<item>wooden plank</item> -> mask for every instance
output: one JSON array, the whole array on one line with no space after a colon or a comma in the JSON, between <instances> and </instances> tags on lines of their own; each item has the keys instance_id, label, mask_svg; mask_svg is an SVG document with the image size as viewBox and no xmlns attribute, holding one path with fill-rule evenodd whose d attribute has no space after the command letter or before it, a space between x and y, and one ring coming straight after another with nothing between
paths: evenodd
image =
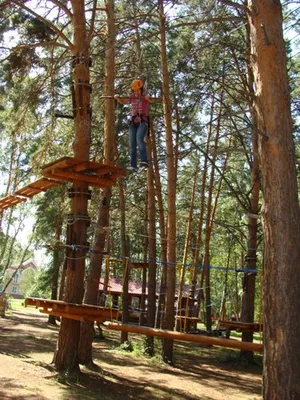
<instances>
[{"instance_id":1,"label":"wooden plank","mask_svg":"<svg viewBox=\"0 0 300 400\"><path fill-rule=\"evenodd\" d=\"M72 314L88 316L99 317L110 317L114 318L117 316L118 310L114 309L97 306L92 305L84 304L69 303L57 300L53 300L34 298L26 298L24 303L26 308L29 304L30 305L43 308L51 308L53 312L66 312Z\"/></svg>"},{"instance_id":2,"label":"wooden plank","mask_svg":"<svg viewBox=\"0 0 300 400\"><path fill-rule=\"evenodd\" d=\"M69 157L65 157L48 164L42 168L42 173L44 177L56 180L72 182L83 182L88 183L93 186L101 188L115 185L115 179L125 176L126 172L122 167L109 164L102 164L94 162L80 160Z\"/></svg>"},{"instance_id":3,"label":"wooden plank","mask_svg":"<svg viewBox=\"0 0 300 400\"><path fill-rule=\"evenodd\" d=\"M41 313L45 313L46 314L64 318L76 320L81 321L89 321L93 322L96 321L102 323L106 321L108 319L104 317L95 317L80 315L75 314L71 313L58 312L50 310L40 310Z\"/></svg>"},{"instance_id":4,"label":"wooden plank","mask_svg":"<svg viewBox=\"0 0 300 400\"><path fill-rule=\"evenodd\" d=\"M153 328L124 324L119 324L108 322L110 323L105 323L108 329L132 333L143 334L145 335L162 337L173 340L185 341L205 344L238 349L248 351L258 352L263 353L263 344L244 342L231 339L217 338L216 337L192 334L181 333L179 332L167 330L162 330Z\"/></svg>"},{"instance_id":5,"label":"wooden plank","mask_svg":"<svg viewBox=\"0 0 300 400\"><path fill-rule=\"evenodd\" d=\"M74 172L84 172L88 170L92 170L96 174L102 175L113 172L118 172L120 169L120 167L114 167L110 165L97 163L95 162L85 162L83 163L77 164L73 169Z\"/></svg>"},{"instance_id":6,"label":"wooden plank","mask_svg":"<svg viewBox=\"0 0 300 400\"><path fill-rule=\"evenodd\" d=\"M220 321L219 322L219 326L221 329L234 330L240 332L261 332L263 329L263 325L258 323L249 323L238 321L230 321L222 320Z\"/></svg>"},{"instance_id":7,"label":"wooden plank","mask_svg":"<svg viewBox=\"0 0 300 400\"><path fill-rule=\"evenodd\" d=\"M45 174L43 170L44 176L54 179L57 179L64 182L81 183L87 183L91 186L100 187L102 187L95 184L94 179L89 176L86 176L86 179L79 175L77 177L74 173L62 170L59 171L55 170L55 172L51 171L47 171ZM111 185L107 185L105 186L109 186Z\"/></svg>"},{"instance_id":8,"label":"wooden plank","mask_svg":"<svg viewBox=\"0 0 300 400\"><path fill-rule=\"evenodd\" d=\"M46 178L42 178L22 188L15 192L16 195L24 196L30 198L39 193L47 190L55 186L60 186L60 183L53 180L50 180Z\"/></svg>"},{"instance_id":9,"label":"wooden plank","mask_svg":"<svg viewBox=\"0 0 300 400\"><path fill-rule=\"evenodd\" d=\"M13 195L10 195L5 197L0 200L0 208L3 210L7 208L12 207L21 202L24 202L28 199Z\"/></svg>"},{"instance_id":10,"label":"wooden plank","mask_svg":"<svg viewBox=\"0 0 300 400\"><path fill-rule=\"evenodd\" d=\"M46 171L50 170L54 168L68 168L71 166L73 166L81 162L83 162L83 160L79 160L72 157L63 157L61 158L56 160L45 165L41 168L43 170L41 171Z\"/></svg>"},{"instance_id":11,"label":"wooden plank","mask_svg":"<svg viewBox=\"0 0 300 400\"><path fill-rule=\"evenodd\" d=\"M76 173L62 170L55 170L55 172L50 171L46 171L46 173L45 174L43 170L43 175L53 179L58 179L67 182L73 182L88 183L90 186L99 187L99 188L112 186L116 183L115 182L114 180L105 178L101 179L99 177L91 175L87 175L77 174Z\"/></svg>"}]
</instances>

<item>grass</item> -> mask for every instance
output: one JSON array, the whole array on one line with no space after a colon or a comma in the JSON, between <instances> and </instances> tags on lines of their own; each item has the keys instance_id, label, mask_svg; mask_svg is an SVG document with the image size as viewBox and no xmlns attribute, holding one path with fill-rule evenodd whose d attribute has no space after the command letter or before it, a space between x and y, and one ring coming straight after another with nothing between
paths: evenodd
<instances>
[{"instance_id":1,"label":"grass","mask_svg":"<svg viewBox=\"0 0 300 400\"><path fill-rule=\"evenodd\" d=\"M16 311L19 311L24 310L24 303L25 299L21 299L9 298L8 303L9 301L9 309Z\"/></svg>"},{"instance_id":2,"label":"grass","mask_svg":"<svg viewBox=\"0 0 300 400\"><path fill-rule=\"evenodd\" d=\"M38 311L35 307L26 307L24 306L25 300L24 298L18 299L13 298L9 298L8 301L8 311L24 312L33 313L39 313L39 309Z\"/></svg>"}]
</instances>

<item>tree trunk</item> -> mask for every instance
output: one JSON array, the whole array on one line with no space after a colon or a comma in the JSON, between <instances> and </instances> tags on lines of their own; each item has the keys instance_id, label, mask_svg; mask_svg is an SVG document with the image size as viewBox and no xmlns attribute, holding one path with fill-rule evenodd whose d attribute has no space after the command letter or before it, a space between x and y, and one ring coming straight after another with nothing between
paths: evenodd
<instances>
[{"instance_id":1,"label":"tree trunk","mask_svg":"<svg viewBox=\"0 0 300 400\"><path fill-rule=\"evenodd\" d=\"M246 268L253 271L245 274L243 284L242 306L241 313L241 321L250 323L254 322L255 289L256 272L253 272L257 267L257 243L258 225L257 221L259 209L259 199L260 187L259 168L258 145L258 136L257 117L254 109L250 106L251 110L252 128L252 146L253 158L251 168L251 184L250 205L248 221L248 237L246 261ZM254 81L253 72L250 65L250 56L249 54L248 73L248 86L250 89L252 99L254 96L253 88L254 86ZM245 359L249 362L253 362L254 358L254 353L241 350L241 358ZM242 332L242 341L253 342L253 332ZM248 26L247 33L249 42L248 46L250 51L250 37L249 26Z\"/></svg>"},{"instance_id":2,"label":"tree trunk","mask_svg":"<svg viewBox=\"0 0 300 400\"><path fill-rule=\"evenodd\" d=\"M140 302L140 311L139 324L143 326L146 322L147 317L145 312L146 308L146 304L147 278L148 268L143 268L142 271L142 290ZM145 198L145 210L144 227L143 250L143 258L145 262L147 262L148 256L149 237L148 228L148 195L149 197L148 189L146 189ZM148 160L149 158L149 153L148 155ZM149 146L148 149L149 151Z\"/></svg>"},{"instance_id":3,"label":"tree trunk","mask_svg":"<svg viewBox=\"0 0 300 400\"><path fill-rule=\"evenodd\" d=\"M204 216L205 204L205 194L207 186L208 159L208 157L212 132L214 114L215 100L215 95L216 94L212 93L212 98L210 112L210 120L208 132L206 142L206 148L203 168L202 180L201 184L200 205L200 212L198 224L198 228L196 246L193 262L194 265L199 265L200 261L200 251L203 244L202 236ZM201 304L204 300L204 276L206 270L202 269L199 286L199 291L197 299L198 314L200 314ZM201 263L203 260L203 255L201 258Z\"/></svg>"},{"instance_id":4,"label":"tree trunk","mask_svg":"<svg viewBox=\"0 0 300 400\"><path fill-rule=\"evenodd\" d=\"M206 228L204 250L204 266L205 288L206 317L206 327L207 331L212 331L212 316L211 303L210 292L211 294L210 285L210 270L209 266L210 262L210 243L215 211L216 210L217 202L221 186L219 183L219 188L217 194L215 198L214 209L212 206L214 183L215 185L215 165L217 157L219 143L222 109L224 91L225 90L221 89L220 98L220 104L217 123L216 132L214 143L210 177L210 180L208 188L207 211L206 216ZM224 82L225 74L223 70L222 87L224 87ZM224 164L224 170L226 167L226 160Z\"/></svg>"},{"instance_id":5,"label":"tree trunk","mask_svg":"<svg viewBox=\"0 0 300 400\"><path fill-rule=\"evenodd\" d=\"M119 197L120 201L121 223L121 238L122 256L124 257L123 262L123 276L122 299L122 324L127 324L129 320L129 295L128 291L129 271L129 253L126 238L126 229L125 206L125 199L124 188L122 180L119 180ZM121 344L128 340L128 332L121 332Z\"/></svg>"},{"instance_id":6,"label":"tree trunk","mask_svg":"<svg viewBox=\"0 0 300 400\"><path fill-rule=\"evenodd\" d=\"M165 306L166 278L167 247L166 234L166 230L164 212L161 183L160 178L156 144L155 137L155 133L152 124L151 126L151 133L149 138L151 142L150 146L152 154L152 161L154 172L154 185L155 195L157 200L158 214L160 237L161 257L162 263L162 269L157 309L156 310L156 315L155 328L161 328L162 318Z\"/></svg>"},{"instance_id":7,"label":"tree trunk","mask_svg":"<svg viewBox=\"0 0 300 400\"><path fill-rule=\"evenodd\" d=\"M74 37L73 58L74 112L75 131L74 154L75 158L84 161L88 161L90 148L91 132L90 89L89 85L90 81L89 66L89 46L87 38L84 1L80 0L72 0ZM74 192L78 194L71 198L71 213L70 218L72 221L67 240L67 245L72 245L77 247L78 251L73 251L67 250L67 260L65 295L64 300L67 302L81 304L83 299L85 266L86 247L88 188L88 184L84 183L73 184ZM62 317L56 352L53 360L58 371L78 374L80 372L79 367L78 346L80 337L80 322Z\"/></svg>"},{"instance_id":8,"label":"tree trunk","mask_svg":"<svg viewBox=\"0 0 300 400\"><path fill-rule=\"evenodd\" d=\"M175 244L176 236L176 179L175 158L172 132L171 109L169 87L169 76L167 60L166 41L166 29L165 31L166 18L164 12L163 0L158 0L159 7L160 29L161 62L162 68L163 94L163 101L164 117L166 133L167 174L168 176L168 227L167 254L167 259L168 263L167 268L166 302L164 324L164 329L173 330L174 326L175 314L174 310L175 302L175 291L176 269L174 266L176 261L176 248ZM164 339L163 344L163 358L166 363L173 364L173 340L168 339Z\"/></svg>"},{"instance_id":9,"label":"tree trunk","mask_svg":"<svg viewBox=\"0 0 300 400\"><path fill-rule=\"evenodd\" d=\"M156 219L155 200L153 180L153 168L151 163L147 171L148 195L148 229L149 251L149 262L148 285L148 291L147 318L147 326L151 327L153 328L155 323L156 305L156 238ZM146 336L146 351L149 356L154 356L154 340L153 336ZM151 143L149 149L149 153L152 154Z\"/></svg>"},{"instance_id":10,"label":"tree trunk","mask_svg":"<svg viewBox=\"0 0 300 400\"><path fill-rule=\"evenodd\" d=\"M105 229L109 227L109 214L112 191L111 187L107 187L101 191L100 198L100 206L97 223L95 227L94 241L92 247L92 254L87 278L85 295L84 300L85 304L89 304L96 305L98 300L99 285L103 260L103 254L105 247L108 231ZM114 93L115 47L115 29L114 6L114 0L106 0L107 24L107 36L105 66L105 96L112 96ZM114 158L114 125L115 104L109 99L105 99L105 106L104 144L104 162L110 164ZM82 322L79 349L80 364L93 364L92 353L92 344L94 333L94 322Z\"/></svg>"},{"instance_id":11,"label":"tree trunk","mask_svg":"<svg viewBox=\"0 0 300 400\"><path fill-rule=\"evenodd\" d=\"M53 267L52 278L51 295L51 299L53 300L57 300L58 294L58 289L59 273L61 262L60 255L60 251L58 248L54 248L53 253ZM62 226L62 222L58 217L57 225L56 223L55 239L56 243L60 243L61 238ZM56 321L57 317L49 314L48 319L48 323L51 324L56 325Z\"/></svg>"},{"instance_id":12,"label":"tree trunk","mask_svg":"<svg viewBox=\"0 0 300 400\"><path fill-rule=\"evenodd\" d=\"M185 280L185 276L187 257L189 249L190 243L191 234L193 217L194 211L194 206L196 189L197 181L198 177L199 165L198 161L196 161L194 176L193 186L192 190L190 206L188 219L187 226L187 230L186 234L184 251L182 263L180 273L178 293L177 315L180 316L184 315L182 308L182 302L183 288ZM182 322L179 318L176 324L176 331L182 331ZM188 306L188 299L187 304Z\"/></svg>"},{"instance_id":13,"label":"tree trunk","mask_svg":"<svg viewBox=\"0 0 300 400\"><path fill-rule=\"evenodd\" d=\"M264 237L264 268L263 287L264 309L264 358L263 391L264 399L273 399L288 400L300 398L299 368L300 352L299 342L300 326L299 314L300 304L299 286L300 276L300 215L297 194L297 185L295 165L295 152L292 133L293 127L291 116L288 79L286 65L286 57L282 26L282 11L279 1L261 0L248 0L249 9L248 20L250 25L252 58L256 92L254 103L258 118L259 140L259 152L262 178L263 198L262 218Z\"/></svg>"}]
</instances>

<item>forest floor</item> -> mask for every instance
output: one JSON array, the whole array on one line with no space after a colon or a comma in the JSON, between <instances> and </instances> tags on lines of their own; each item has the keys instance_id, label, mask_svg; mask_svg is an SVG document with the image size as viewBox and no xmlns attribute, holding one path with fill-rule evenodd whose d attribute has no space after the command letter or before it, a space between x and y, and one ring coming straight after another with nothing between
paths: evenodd
<instances>
[{"instance_id":1,"label":"forest floor","mask_svg":"<svg viewBox=\"0 0 300 400\"><path fill-rule=\"evenodd\" d=\"M80 381L71 384L61 383L51 363L53 356L60 327L47 324L48 316L40 314L36 309L10 310L4 318L0 318L0 400L12 399L21 400L89 400L95 399L118 400L134 399L139 400L198 400L261 400L261 356L256 356L256 363L252 365L243 364L238 359L238 351L184 342L174 342L175 368L162 363L160 356L149 358L136 351L129 353L119 348L120 333L104 329L105 340L95 340L93 344L94 360L97 366L96 371L81 367L82 375ZM143 337L131 334L129 338L133 343L141 342ZM155 342L158 346L161 342L155 338ZM136 343L135 348L140 347Z\"/></svg>"}]
</instances>

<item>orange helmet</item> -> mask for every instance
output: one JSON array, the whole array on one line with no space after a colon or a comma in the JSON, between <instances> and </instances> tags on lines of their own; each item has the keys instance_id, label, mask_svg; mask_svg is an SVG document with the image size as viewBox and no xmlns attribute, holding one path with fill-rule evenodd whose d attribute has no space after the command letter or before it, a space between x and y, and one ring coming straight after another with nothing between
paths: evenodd
<instances>
[{"instance_id":1,"label":"orange helmet","mask_svg":"<svg viewBox=\"0 0 300 400\"><path fill-rule=\"evenodd\" d=\"M138 79L135 80L134 79L131 85L131 89L134 90L138 90L143 88L144 84L142 80Z\"/></svg>"}]
</instances>

